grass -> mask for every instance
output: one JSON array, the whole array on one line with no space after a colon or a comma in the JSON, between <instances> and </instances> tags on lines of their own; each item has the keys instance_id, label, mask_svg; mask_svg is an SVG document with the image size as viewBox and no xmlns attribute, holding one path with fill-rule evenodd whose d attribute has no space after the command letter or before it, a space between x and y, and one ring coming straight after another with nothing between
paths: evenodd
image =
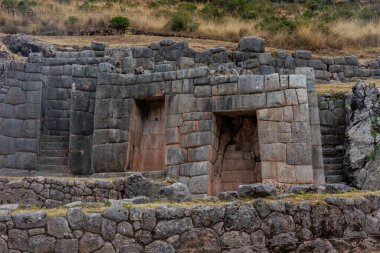
<instances>
[{"instance_id":1,"label":"grass","mask_svg":"<svg viewBox=\"0 0 380 253\"><path fill-rule=\"evenodd\" d=\"M367 192L365 191L353 191L353 192L334 194L299 194L292 196L280 199L281 200L276 199L266 198L265 201L269 203L276 201L294 202L309 201L313 203L319 202L326 203L325 200L328 196L339 198L349 198L354 199L369 195L380 195L380 191ZM222 206L226 205L231 202L216 200L218 201L202 200L193 200L195 201L183 202L180 203L174 202L157 201L143 204L135 204L123 203L124 207L128 208L136 207L144 209L151 208L155 208L166 205L167 206L177 207L190 209L199 206ZM40 208L34 207L32 208L21 208L11 211L11 214L20 213L42 211L46 212L48 217L66 217L68 208L63 207L51 208ZM102 206L92 206L89 204L84 204L81 206L84 213L101 213L110 206L109 203L106 203ZM244 203L251 203L255 199L249 198L237 200Z\"/></svg>"},{"instance_id":2,"label":"grass","mask_svg":"<svg viewBox=\"0 0 380 253\"><path fill-rule=\"evenodd\" d=\"M347 93L352 92L352 87L358 82L344 82L342 83L335 83L321 84L317 84L316 88L318 94L323 94L330 93L330 94ZM364 81L367 84L371 83L375 83L375 86L379 88L380 88L380 80L378 79L369 79Z\"/></svg>"},{"instance_id":3,"label":"grass","mask_svg":"<svg viewBox=\"0 0 380 253\"><path fill-rule=\"evenodd\" d=\"M16 8L0 8L0 31L7 33L23 32L38 35L61 35L112 34L109 25L109 20L116 16L126 16L130 21L131 33L136 34L170 36L178 36L234 42L238 41L241 37L254 34L266 38L270 46L288 49L303 48L332 51L339 50L350 51L364 48L373 51L380 52L380 26L379 19L376 14L380 11L370 5L354 3L346 4L321 4L316 1L311 0L304 3L286 3L276 4L268 0L255 0L247 1L241 0L239 4L235 1L229 1L221 0L204 3L188 1L145 1L139 0L127 1L83 0L77 1L35 0L36 5L31 5L29 12L22 11ZM191 29L175 32L170 29L169 21L175 13L182 13L191 16ZM30 0L25 2L34 2Z\"/></svg>"}]
</instances>

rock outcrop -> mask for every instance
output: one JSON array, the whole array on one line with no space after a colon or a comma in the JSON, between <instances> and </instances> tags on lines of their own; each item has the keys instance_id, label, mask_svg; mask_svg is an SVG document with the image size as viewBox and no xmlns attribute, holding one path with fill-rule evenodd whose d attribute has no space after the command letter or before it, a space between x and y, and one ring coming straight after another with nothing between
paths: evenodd
<instances>
[{"instance_id":1,"label":"rock outcrop","mask_svg":"<svg viewBox=\"0 0 380 253\"><path fill-rule=\"evenodd\" d=\"M346 174L346 180L355 187L362 189L372 190L376 190L380 189L380 157L379 153L380 143L380 124L379 120L380 114L380 92L373 84L365 85L364 82L358 82L353 88L348 126L346 132L346 149L344 161L344 170Z\"/></svg>"},{"instance_id":2,"label":"rock outcrop","mask_svg":"<svg viewBox=\"0 0 380 253\"><path fill-rule=\"evenodd\" d=\"M46 57L52 57L56 55L57 49L55 46L46 42L34 39L30 36L23 34L11 34L3 37L1 42L6 46L7 46L9 50L15 54L20 54L26 58L30 53L35 53L40 52Z\"/></svg>"}]
</instances>

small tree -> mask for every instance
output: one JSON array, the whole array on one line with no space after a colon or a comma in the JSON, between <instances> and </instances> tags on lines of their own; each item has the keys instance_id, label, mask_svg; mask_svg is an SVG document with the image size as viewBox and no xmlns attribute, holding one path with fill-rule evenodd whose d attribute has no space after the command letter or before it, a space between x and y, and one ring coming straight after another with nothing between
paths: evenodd
<instances>
[{"instance_id":1,"label":"small tree","mask_svg":"<svg viewBox=\"0 0 380 253\"><path fill-rule=\"evenodd\" d=\"M109 20L109 26L112 28L117 30L119 34L120 33L123 33L129 28L130 24L130 22L128 18L124 16L116 16Z\"/></svg>"}]
</instances>

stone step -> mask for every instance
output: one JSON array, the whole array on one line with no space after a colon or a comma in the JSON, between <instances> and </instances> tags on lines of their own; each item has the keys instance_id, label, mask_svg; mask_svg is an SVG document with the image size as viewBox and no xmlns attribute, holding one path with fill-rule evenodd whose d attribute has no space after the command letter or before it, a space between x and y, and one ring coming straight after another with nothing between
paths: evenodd
<instances>
[{"instance_id":1,"label":"stone step","mask_svg":"<svg viewBox=\"0 0 380 253\"><path fill-rule=\"evenodd\" d=\"M62 149L64 150L40 150L39 155L39 157L67 157L68 155L68 150L66 149Z\"/></svg>"},{"instance_id":2,"label":"stone step","mask_svg":"<svg viewBox=\"0 0 380 253\"><path fill-rule=\"evenodd\" d=\"M61 150L68 149L69 147L69 143L67 142L40 142L40 150Z\"/></svg>"},{"instance_id":3,"label":"stone step","mask_svg":"<svg viewBox=\"0 0 380 253\"><path fill-rule=\"evenodd\" d=\"M42 173L70 173L69 167L64 165L49 165L37 164L36 167L36 171Z\"/></svg>"},{"instance_id":4,"label":"stone step","mask_svg":"<svg viewBox=\"0 0 380 253\"><path fill-rule=\"evenodd\" d=\"M38 163L44 165L68 165L68 157L39 157L39 159Z\"/></svg>"},{"instance_id":5,"label":"stone step","mask_svg":"<svg viewBox=\"0 0 380 253\"><path fill-rule=\"evenodd\" d=\"M69 173L59 173L45 172L35 171L31 171L30 174L30 176L36 177L34 176L54 177L72 177L73 175Z\"/></svg>"},{"instance_id":6,"label":"stone step","mask_svg":"<svg viewBox=\"0 0 380 253\"><path fill-rule=\"evenodd\" d=\"M330 175L325 177L326 181L326 183L339 183L343 182L342 176L340 175L333 175L335 176Z\"/></svg>"},{"instance_id":7,"label":"stone step","mask_svg":"<svg viewBox=\"0 0 380 253\"><path fill-rule=\"evenodd\" d=\"M342 164L324 164L325 168L325 171L330 170L342 170L342 166L343 168Z\"/></svg>"},{"instance_id":8,"label":"stone step","mask_svg":"<svg viewBox=\"0 0 380 253\"><path fill-rule=\"evenodd\" d=\"M333 175L331 176L338 175L342 175L342 170L325 170L325 175Z\"/></svg>"},{"instance_id":9,"label":"stone step","mask_svg":"<svg viewBox=\"0 0 380 253\"><path fill-rule=\"evenodd\" d=\"M69 137L67 136L62 136L46 135L41 135L40 138L40 142L69 142Z\"/></svg>"}]
</instances>

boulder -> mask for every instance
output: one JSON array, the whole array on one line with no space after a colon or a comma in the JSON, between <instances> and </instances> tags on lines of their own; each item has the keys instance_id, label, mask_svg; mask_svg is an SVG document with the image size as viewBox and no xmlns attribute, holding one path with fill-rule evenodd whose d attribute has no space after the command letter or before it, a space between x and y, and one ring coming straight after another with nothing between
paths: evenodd
<instances>
[{"instance_id":1,"label":"boulder","mask_svg":"<svg viewBox=\"0 0 380 253\"><path fill-rule=\"evenodd\" d=\"M379 119L380 115L379 90L373 84L367 85L360 80L353 88L353 92L350 103L345 102L350 106L349 119L346 131L346 146L343 166L344 166L345 177L350 185L360 189L371 190L380 190L380 157L379 153L380 137L380 123Z\"/></svg>"},{"instance_id":2,"label":"boulder","mask_svg":"<svg viewBox=\"0 0 380 253\"><path fill-rule=\"evenodd\" d=\"M100 248L104 245L104 241L101 236L97 235L98 234L85 233L83 237L80 239L79 246L79 251L85 253L89 253L94 251Z\"/></svg>"},{"instance_id":3,"label":"boulder","mask_svg":"<svg viewBox=\"0 0 380 253\"><path fill-rule=\"evenodd\" d=\"M3 36L2 43L7 46L10 51L16 54L20 54L26 57L31 53L35 53L40 52L46 57L54 57L58 49L53 45L46 42L35 39L33 37L23 34L11 34L4 37Z\"/></svg>"},{"instance_id":4,"label":"boulder","mask_svg":"<svg viewBox=\"0 0 380 253\"><path fill-rule=\"evenodd\" d=\"M255 183L257 184L241 185L240 185L238 189L238 193L239 197L246 197L259 198L264 197L273 196L277 195L277 190L275 185L269 184L259 183Z\"/></svg>"},{"instance_id":5,"label":"boulder","mask_svg":"<svg viewBox=\"0 0 380 253\"><path fill-rule=\"evenodd\" d=\"M260 53L264 53L265 51L265 40L259 37L255 36L248 36L250 37L245 37L240 40L238 44L238 50L246 52Z\"/></svg>"},{"instance_id":6,"label":"boulder","mask_svg":"<svg viewBox=\"0 0 380 253\"><path fill-rule=\"evenodd\" d=\"M187 201L191 200L190 192L187 186L187 185L180 183L175 183L171 185L163 187L159 190L159 197L161 200L168 201L180 202Z\"/></svg>"}]
</instances>

